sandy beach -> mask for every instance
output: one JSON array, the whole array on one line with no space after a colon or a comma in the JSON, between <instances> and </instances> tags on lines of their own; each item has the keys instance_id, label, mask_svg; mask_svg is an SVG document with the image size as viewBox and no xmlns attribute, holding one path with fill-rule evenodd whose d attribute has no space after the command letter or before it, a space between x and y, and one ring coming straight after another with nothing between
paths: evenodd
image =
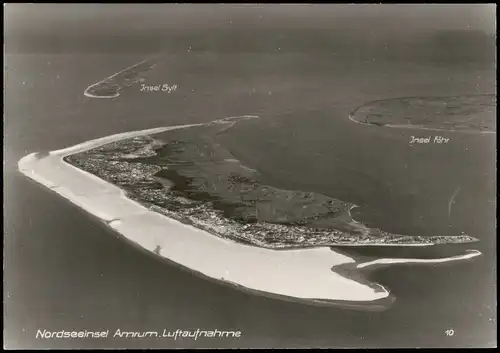
<instances>
[{"instance_id":1,"label":"sandy beach","mask_svg":"<svg viewBox=\"0 0 500 353\"><path fill-rule=\"evenodd\" d=\"M240 244L214 236L209 233L174 220L149 210L126 197L121 189L64 162L63 158L68 155L97 147L117 140L161 132L171 129L184 128L192 125L183 125L118 134L87 142L68 148L50 152L48 156L38 158L36 153L29 154L20 160L18 164L19 169L23 174L44 185L86 211L96 216L129 240L149 251L210 278L236 284L250 290L314 301L334 301L373 302L389 297L389 292L380 285L369 286L341 276L331 271L332 266L348 263L354 263L354 259L325 248L302 249L286 251L277 251ZM216 258L225 261L212 261Z\"/></svg>"},{"instance_id":2,"label":"sandy beach","mask_svg":"<svg viewBox=\"0 0 500 353\"><path fill-rule=\"evenodd\" d=\"M44 155L33 153L22 158L18 163L19 170L28 177L44 185L102 221L129 241L150 252L205 277L233 285L240 289L289 300L297 300L317 304L346 305L350 308L354 304L369 309L385 309L394 299L385 287L368 281L359 274L347 276L333 271L341 265L356 268L366 267L376 263L437 263L469 258L481 254L477 251L464 255L433 260L405 259L381 259L356 265L356 260L326 247L305 248L279 251L242 244L215 236L206 231L183 223L153 211L128 198L123 190L99 178L64 161L64 157L124 139L153 134L175 129L187 128L204 124L191 124L121 133L81 143L71 147L54 151ZM211 123L228 123L231 127L238 119L255 118L257 116L242 116L215 120ZM218 262L212 259L225 259ZM426 244L410 244L416 246Z\"/></svg>"}]
</instances>

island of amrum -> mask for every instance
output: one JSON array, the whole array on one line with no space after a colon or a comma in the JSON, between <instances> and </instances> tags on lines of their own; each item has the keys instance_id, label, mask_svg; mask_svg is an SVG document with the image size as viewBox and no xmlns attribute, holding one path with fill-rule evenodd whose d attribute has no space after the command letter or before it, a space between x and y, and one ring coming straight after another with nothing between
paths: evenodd
<instances>
[{"instance_id":1,"label":"island of amrum","mask_svg":"<svg viewBox=\"0 0 500 353\"><path fill-rule=\"evenodd\" d=\"M349 211L356 205L312 192L281 189L259 183L258 172L247 167L216 142L216 136L225 132L237 122L259 118L255 116L241 116L216 120L209 123L166 127L118 134L82 143L75 146L47 153L31 153L18 162L20 171L98 218L131 242L148 251L205 277L231 284L243 289L281 298L325 305L341 305L371 309L385 309L395 299L384 286L368 282L358 272L372 265L408 262L444 262L469 258L479 255L479 251L470 251L465 255L433 260L405 259L383 259L361 263L329 247L367 245L422 246L446 243L469 243L477 240L467 235L452 237L419 237L391 234L378 229L371 229L353 220Z\"/></svg>"}]
</instances>

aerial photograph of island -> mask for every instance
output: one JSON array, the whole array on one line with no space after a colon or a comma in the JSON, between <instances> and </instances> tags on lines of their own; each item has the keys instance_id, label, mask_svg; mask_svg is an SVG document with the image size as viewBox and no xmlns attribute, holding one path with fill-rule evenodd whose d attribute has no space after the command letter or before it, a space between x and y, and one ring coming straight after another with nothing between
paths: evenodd
<instances>
[{"instance_id":1,"label":"aerial photograph of island","mask_svg":"<svg viewBox=\"0 0 500 353\"><path fill-rule=\"evenodd\" d=\"M187 4L9 4L4 4L4 349L313 348L443 348L496 347L496 4Z\"/></svg>"}]
</instances>

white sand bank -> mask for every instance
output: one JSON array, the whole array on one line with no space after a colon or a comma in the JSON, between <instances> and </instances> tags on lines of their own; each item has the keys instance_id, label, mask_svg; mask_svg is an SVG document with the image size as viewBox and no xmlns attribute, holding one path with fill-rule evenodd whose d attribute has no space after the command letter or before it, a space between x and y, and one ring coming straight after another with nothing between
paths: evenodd
<instances>
[{"instance_id":1,"label":"white sand bank","mask_svg":"<svg viewBox=\"0 0 500 353\"><path fill-rule=\"evenodd\" d=\"M296 298L318 300L334 300L368 302L388 297L389 293L382 286L370 286L343 277L331 271L332 266L354 262L353 259L325 248L316 248L299 250L279 251L250 246L219 238L207 232L174 220L149 210L126 197L121 189L63 161L63 157L97 147L118 140L162 132L170 129L183 128L193 125L153 129L119 134L90 141L68 148L51 152L48 156L40 157L33 153L21 159L18 164L20 172L48 187L88 212L100 218L129 240L150 251L211 278L235 283L249 289Z\"/></svg>"},{"instance_id":2,"label":"white sand bank","mask_svg":"<svg viewBox=\"0 0 500 353\"><path fill-rule=\"evenodd\" d=\"M363 268L375 265L386 264L392 264L401 263L412 264L423 263L427 264L432 263L441 263L461 260L468 259L481 255L481 253L477 250L468 250L466 254L448 257L435 259L423 259L401 258L387 258L379 259L363 263L357 265L356 268Z\"/></svg>"},{"instance_id":3,"label":"white sand bank","mask_svg":"<svg viewBox=\"0 0 500 353\"><path fill-rule=\"evenodd\" d=\"M126 198L124 191L94 175L66 163L63 157L95 148L113 142L139 136L155 134L169 130L185 128L205 124L193 124L122 133L89 141L67 148L51 152L47 155L33 153L22 158L18 163L19 170L28 177L44 185L86 211L96 216L130 241L153 253L207 277L233 284L253 291L313 302L358 303L363 306L374 304L378 306L389 299L390 293L382 286L361 279L348 278L332 271L332 267L345 264L356 265L355 260L325 247L288 250L272 250L238 243L215 236L205 231L172 219L166 216L149 210L136 202ZM359 264L357 268L366 267L376 263L420 262L414 259L383 259ZM259 118L251 115L214 120L212 123L226 123L232 126L237 120ZM427 262L442 262L459 259L454 257L449 259L423 260ZM466 256L478 256L472 253ZM386 246L392 244L379 244Z\"/></svg>"}]
</instances>

